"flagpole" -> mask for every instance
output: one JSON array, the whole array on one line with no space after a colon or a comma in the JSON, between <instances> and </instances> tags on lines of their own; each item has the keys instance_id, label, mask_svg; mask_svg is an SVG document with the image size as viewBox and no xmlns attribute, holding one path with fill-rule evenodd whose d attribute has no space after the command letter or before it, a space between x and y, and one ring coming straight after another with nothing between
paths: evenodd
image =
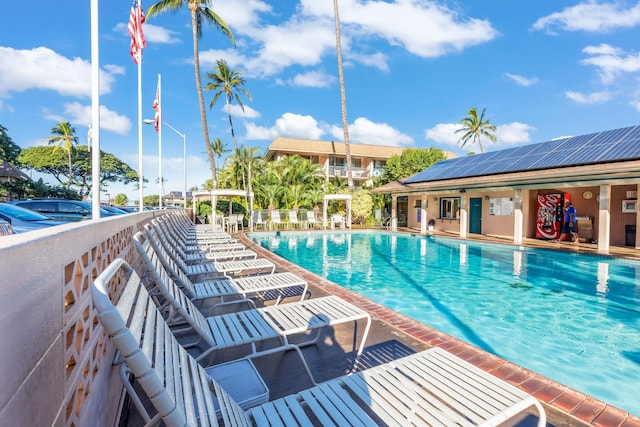
<instances>
[{"instance_id":1,"label":"flagpole","mask_svg":"<svg viewBox=\"0 0 640 427\"><path fill-rule=\"evenodd\" d=\"M143 174L143 152L142 129L142 61L138 61L137 67L138 77L137 75L138 85L138 118L137 122L138 130L138 167L139 189L139 210L141 213L144 209Z\"/></svg>"},{"instance_id":2,"label":"flagpole","mask_svg":"<svg viewBox=\"0 0 640 427\"><path fill-rule=\"evenodd\" d=\"M162 75L158 74L157 99L158 105L159 121L157 129L158 133L158 142L159 146L158 151L159 163L158 167L159 181L159 209L163 209L163 187L162 164L162 125L161 90L161 76Z\"/></svg>"},{"instance_id":3,"label":"flagpole","mask_svg":"<svg viewBox=\"0 0 640 427\"><path fill-rule=\"evenodd\" d=\"M100 72L99 61L98 0L91 0L91 96L92 100L91 104L92 108L91 113L92 126L91 126L93 150L91 155L92 161L92 219L100 219L100 132L100 116L99 111L100 99L99 86L100 88L99 73Z\"/></svg>"}]
</instances>

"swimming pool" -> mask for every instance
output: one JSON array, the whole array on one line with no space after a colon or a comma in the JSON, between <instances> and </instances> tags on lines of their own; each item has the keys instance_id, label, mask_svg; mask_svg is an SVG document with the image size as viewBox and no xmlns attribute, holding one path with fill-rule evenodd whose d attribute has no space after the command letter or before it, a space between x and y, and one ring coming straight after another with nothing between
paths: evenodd
<instances>
[{"instance_id":1,"label":"swimming pool","mask_svg":"<svg viewBox=\"0 0 640 427\"><path fill-rule=\"evenodd\" d=\"M640 262L598 256L469 241L440 237L365 231L361 232L295 233L254 233L249 236L256 242L290 261L389 308L522 366L640 416L640 300Z\"/></svg>"}]
</instances>

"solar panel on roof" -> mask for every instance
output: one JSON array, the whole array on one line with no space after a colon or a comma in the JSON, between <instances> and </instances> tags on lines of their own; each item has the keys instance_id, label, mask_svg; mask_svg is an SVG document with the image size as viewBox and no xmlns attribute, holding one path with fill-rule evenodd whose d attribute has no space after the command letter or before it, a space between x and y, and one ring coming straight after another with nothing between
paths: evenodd
<instances>
[{"instance_id":1,"label":"solar panel on roof","mask_svg":"<svg viewBox=\"0 0 640 427\"><path fill-rule=\"evenodd\" d=\"M446 179L470 177L576 165L636 159L640 159L640 126L635 126L614 130L571 137L481 154L447 160L436 164L408 179L407 183L425 182Z\"/></svg>"}]
</instances>

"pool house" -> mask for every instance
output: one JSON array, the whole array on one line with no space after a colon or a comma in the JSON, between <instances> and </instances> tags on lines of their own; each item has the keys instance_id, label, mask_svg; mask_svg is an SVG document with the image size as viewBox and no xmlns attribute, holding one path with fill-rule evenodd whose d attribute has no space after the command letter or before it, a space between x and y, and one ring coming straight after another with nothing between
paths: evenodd
<instances>
[{"instance_id":1,"label":"pool house","mask_svg":"<svg viewBox=\"0 0 640 427\"><path fill-rule=\"evenodd\" d=\"M392 223L394 227L407 227L423 234L433 231L451 233L464 237L474 234L507 238L517 244L528 238L552 239L552 228L560 233L554 217L562 215L562 200L570 200L576 209L579 242L596 245L598 253L608 253L610 246L640 248L640 239L636 225L639 221L640 212L637 208L637 195L640 178L640 125L625 128L560 139L442 161L415 175L377 188L374 192L390 194L392 198Z\"/></svg>"}]
</instances>

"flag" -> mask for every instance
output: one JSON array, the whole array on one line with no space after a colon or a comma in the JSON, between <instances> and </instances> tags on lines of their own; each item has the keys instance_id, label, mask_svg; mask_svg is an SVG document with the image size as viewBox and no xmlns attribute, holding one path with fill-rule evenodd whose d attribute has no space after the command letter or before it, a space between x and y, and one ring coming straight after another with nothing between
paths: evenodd
<instances>
[{"instance_id":1,"label":"flag","mask_svg":"<svg viewBox=\"0 0 640 427\"><path fill-rule=\"evenodd\" d=\"M157 87L156 96L153 102L153 108L155 112L154 120L154 124L156 132L159 132L159 130L161 122L161 109L160 98L161 100L160 93L160 79L158 79L158 83Z\"/></svg>"},{"instance_id":2,"label":"flag","mask_svg":"<svg viewBox=\"0 0 640 427\"><path fill-rule=\"evenodd\" d=\"M145 16L137 0L134 0L131 8L128 26L128 32L131 37L130 52L132 58L135 64L139 64L141 60L142 48L146 48L146 43L141 25L145 22Z\"/></svg>"}]
</instances>

